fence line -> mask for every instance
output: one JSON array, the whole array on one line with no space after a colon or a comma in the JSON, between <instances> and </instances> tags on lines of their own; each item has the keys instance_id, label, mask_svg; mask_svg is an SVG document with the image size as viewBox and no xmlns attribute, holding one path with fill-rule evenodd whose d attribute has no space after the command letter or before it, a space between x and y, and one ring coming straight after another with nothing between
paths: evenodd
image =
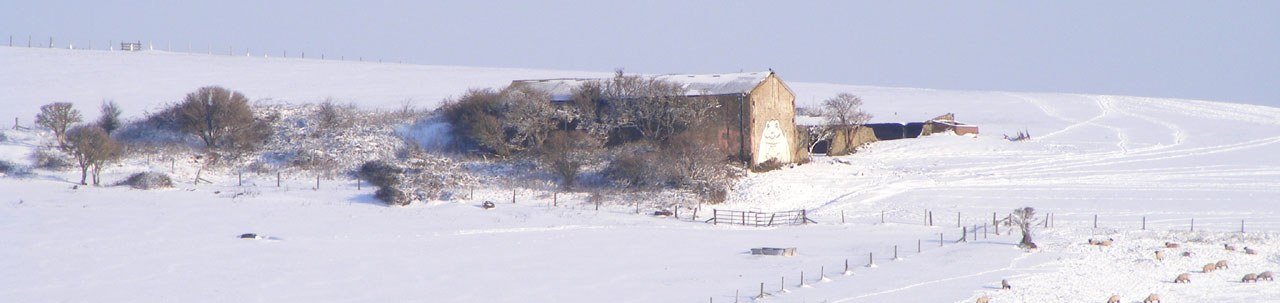
<instances>
[{"instance_id":1,"label":"fence line","mask_svg":"<svg viewBox=\"0 0 1280 303\"><path fill-rule=\"evenodd\" d=\"M154 40L147 40L145 46L141 40L136 40L136 49L124 46L125 41L121 39L121 48L116 48L113 43L117 40L108 40L106 48L94 49L92 40L87 40L87 47L76 47L74 42L68 41L60 45L66 45L65 49L74 50L128 51L153 50L173 51L172 40L165 40L161 48L157 49ZM49 36L47 44L41 44L42 40L35 40L33 36L28 35L26 48L65 48L56 43L55 37ZM194 50L193 43L189 42L185 52L180 50L178 52L197 54L202 53ZM404 64L405 60L386 61L382 58L378 58L376 63L393 63ZM8 47L22 47L15 44L15 35L9 35ZM227 56L237 56L234 46L228 46ZM268 49L264 48L258 54L264 57L272 57ZM245 48L243 55L247 57L254 56L252 48ZM203 54L214 55L212 44L207 44L207 51ZM289 58L287 49L282 49L278 54L283 58ZM306 59L306 51L298 51L300 55L292 58ZM320 53L319 60L331 60L331 56L326 59L326 53ZM358 55L356 62L364 62L363 57ZM347 61L344 56L339 56L339 61Z\"/></svg>"}]
</instances>

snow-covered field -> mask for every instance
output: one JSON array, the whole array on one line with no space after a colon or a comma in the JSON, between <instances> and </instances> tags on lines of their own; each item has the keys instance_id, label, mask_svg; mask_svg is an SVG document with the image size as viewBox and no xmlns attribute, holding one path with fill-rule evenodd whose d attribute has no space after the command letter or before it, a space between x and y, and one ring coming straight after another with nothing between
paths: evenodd
<instances>
[{"instance_id":1,"label":"snow-covered field","mask_svg":"<svg viewBox=\"0 0 1280 303\"><path fill-rule=\"evenodd\" d=\"M175 190L141 191L118 187L72 187L79 172L34 170L30 177L0 176L0 302L370 302L746 302L765 288L764 302L970 302L986 294L995 302L1104 302L1113 294L1131 303L1158 292L1165 302L1260 302L1280 298L1280 283L1239 283L1242 275L1280 268L1280 108L1202 101L1062 94L943 91L791 82L800 106L816 106L823 98L845 91L861 95L876 121L919 121L948 112L983 129L979 137L938 136L876 143L858 154L835 158L815 157L813 163L750 176L737 184L726 204L702 207L696 222L684 208L679 219L638 215L633 205L607 205L596 212L584 194L558 194L553 208L551 193L518 190L515 205L507 188L476 188L475 199L388 208L372 200L370 188L357 189L353 180L327 180L316 190L314 180L292 178L276 188L274 176L246 176L246 186L237 186L236 176L203 176L215 183L195 185L179 166ZM601 76L605 73L430 66L272 58L250 58L155 52L121 53L0 47L0 117L29 126L40 105L56 101L73 102L92 120L102 99L113 99L134 119L201 86L217 83L264 102L311 103L330 97L367 108L396 109L411 99L418 108L431 108L468 88L504 85L512 79ZM1029 253L1014 247L1017 236L985 230L962 244L956 222L972 228L1024 205L1054 216L1053 225L1037 234L1040 249ZM701 223L712 208L767 211L807 208L817 225L754 228ZM4 128L0 159L29 165L28 155L48 134ZM139 160L103 172L110 184L137 170L170 170L169 164ZM798 247L796 257L749 256L750 247ZM1030 142L1008 142L1000 136L1026 130L1035 137ZM1231 268L1200 274L1201 265L1227 259ZM1257 249L1258 255L1222 250L1223 244ZM276 240L242 240L235 237L252 231ZM1111 247L1087 245L1089 239L1115 239ZM1191 273L1191 284L1171 283L1179 273ZM499 202L493 211L476 206L484 199ZM1166 240L1183 244L1180 249L1162 249ZM999 290L1002 278L1014 285L1012 290ZM1164 250L1169 257L1156 262L1154 251ZM927 211L933 211L933 226L925 225Z\"/></svg>"}]
</instances>

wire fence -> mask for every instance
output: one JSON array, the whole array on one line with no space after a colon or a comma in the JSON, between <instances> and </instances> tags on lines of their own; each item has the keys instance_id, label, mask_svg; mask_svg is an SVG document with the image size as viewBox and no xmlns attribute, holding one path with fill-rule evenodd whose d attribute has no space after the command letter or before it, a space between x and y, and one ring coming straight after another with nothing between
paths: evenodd
<instances>
[{"instance_id":1,"label":"wire fence","mask_svg":"<svg viewBox=\"0 0 1280 303\"><path fill-rule=\"evenodd\" d=\"M248 57L252 56L329 60L366 62L364 56L355 56L349 61L345 55L334 56L325 52L317 52L313 51L309 58L306 50L295 49L292 53L286 48L273 51L267 48L237 47L229 45L224 48L220 46L216 47L212 44L197 45L189 42L184 47L180 44L176 48L171 40L160 41L148 40L114 40L110 39L98 40L96 47L94 40L85 40L83 44L77 45L77 41L65 40L55 40L55 37L35 37L29 34L25 38L9 34L7 46L12 47L40 48L78 50L119 51L123 52L134 51L161 51L197 54L236 56ZM376 61L372 59L367 62L390 63L405 63L404 59L386 60L378 57Z\"/></svg>"}]
</instances>

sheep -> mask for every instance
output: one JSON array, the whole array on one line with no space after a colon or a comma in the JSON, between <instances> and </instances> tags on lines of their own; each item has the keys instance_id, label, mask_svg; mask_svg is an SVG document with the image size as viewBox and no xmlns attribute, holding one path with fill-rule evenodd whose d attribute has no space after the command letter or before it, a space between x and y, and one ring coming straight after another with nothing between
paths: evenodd
<instances>
[{"instance_id":1,"label":"sheep","mask_svg":"<svg viewBox=\"0 0 1280 303\"><path fill-rule=\"evenodd\" d=\"M1229 264L1228 264L1227 260L1219 260L1215 265L1217 270L1218 269L1224 269L1229 268Z\"/></svg>"},{"instance_id":2,"label":"sheep","mask_svg":"<svg viewBox=\"0 0 1280 303\"><path fill-rule=\"evenodd\" d=\"M1093 245L1099 245L1100 243L1100 241L1099 241L1091 238L1087 240L1088 244Z\"/></svg>"},{"instance_id":3,"label":"sheep","mask_svg":"<svg viewBox=\"0 0 1280 303\"><path fill-rule=\"evenodd\" d=\"M1182 253L1183 258L1184 257L1191 257L1192 255L1193 254L1189 251L1186 251Z\"/></svg>"},{"instance_id":4,"label":"sheep","mask_svg":"<svg viewBox=\"0 0 1280 303\"><path fill-rule=\"evenodd\" d=\"M1177 243L1169 242L1165 242L1165 247L1171 249L1178 248L1181 246Z\"/></svg>"},{"instance_id":5,"label":"sheep","mask_svg":"<svg viewBox=\"0 0 1280 303\"><path fill-rule=\"evenodd\" d=\"M1109 238L1110 239L1102 241L1097 245L1104 246L1111 246L1111 245L1114 240Z\"/></svg>"},{"instance_id":6,"label":"sheep","mask_svg":"<svg viewBox=\"0 0 1280 303\"><path fill-rule=\"evenodd\" d=\"M1257 278L1261 280L1265 280L1274 281L1273 277L1273 273L1270 271L1265 271L1257 275Z\"/></svg>"},{"instance_id":7,"label":"sheep","mask_svg":"<svg viewBox=\"0 0 1280 303\"><path fill-rule=\"evenodd\" d=\"M1250 273L1245 275L1244 275L1241 281L1242 283L1253 282L1258 282L1258 278L1256 274Z\"/></svg>"},{"instance_id":8,"label":"sheep","mask_svg":"<svg viewBox=\"0 0 1280 303\"><path fill-rule=\"evenodd\" d=\"M1207 273L1213 272L1217 267L1216 268L1216 264L1212 263L1211 263L1204 265L1202 268L1202 272Z\"/></svg>"},{"instance_id":9,"label":"sheep","mask_svg":"<svg viewBox=\"0 0 1280 303\"><path fill-rule=\"evenodd\" d=\"M1246 254L1252 255L1256 255L1257 253L1255 250L1248 247L1244 247L1244 250Z\"/></svg>"},{"instance_id":10,"label":"sheep","mask_svg":"<svg viewBox=\"0 0 1280 303\"><path fill-rule=\"evenodd\" d=\"M1113 295L1108 299L1107 303L1120 303L1120 296L1118 295Z\"/></svg>"},{"instance_id":11,"label":"sheep","mask_svg":"<svg viewBox=\"0 0 1280 303\"><path fill-rule=\"evenodd\" d=\"M1161 261L1163 261L1165 257L1164 253L1161 251L1157 250L1156 252L1155 250L1155 256L1156 260Z\"/></svg>"},{"instance_id":12,"label":"sheep","mask_svg":"<svg viewBox=\"0 0 1280 303\"><path fill-rule=\"evenodd\" d=\"M1224 248L1228 251L1235 251L1236 249L1235 247L1228 244L1224 244Z\"/></svg>"},{"instance_id":13,"label":"sheep","mask_svg":"<svg viewBox=\"0 0 1280 303\"><path fill-rule=\"evenodd\" d=\"M1182 273L1176 277L1174 283L1187 283L1191 282L1189 278L1189 273Z\"/></svg>"},{"instance_id":14,"label":"sheep","mask_svg":"<svg viewBox=\"0 0 1280 303\"><path fill-rule=\"evenodd\" d=\"M1160 299L1158 294L1152 293L1142 302L1145 303L1150 303L1154 302L1159 303Z\"/></svg>"},{"instance_id":15,"label":"sheep","mask_svg":"<svg viewBox=\"0 0 1280 303\"><path fill-rule=\"evenodd\" d=\"M1011 289L1011 285L1006 281L1008 280L1002 279L1001 283L1002 285L1002 289Z\"/></svg>"},{"instance_id":16,"label":"sheep","mask_svg":"<svg viewBox=\"0 0 1280 303\"><path fill-rule=\"evenodd\" d=\"M976 303L989 303L990 301L990 297L985 295L977 299Z\"/></svg>"}]
</instances>

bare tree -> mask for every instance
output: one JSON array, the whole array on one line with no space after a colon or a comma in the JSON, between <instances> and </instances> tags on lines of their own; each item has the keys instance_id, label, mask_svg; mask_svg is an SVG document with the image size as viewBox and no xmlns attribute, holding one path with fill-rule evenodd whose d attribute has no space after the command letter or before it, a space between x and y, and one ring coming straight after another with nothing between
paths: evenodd
<instances>
[{"instance_id":1,"label":"bare tree","mask_svg":"<svg viewBox=\"0 0 1280 303\"><path fill-rule=\"evenodd\" d=\"M551 104L551 96L546 92L523 86L518 87L509 87L501 92L505 108L500 116L504 127L509 135L506 141L513 147L519 150L537 150L546 138L556 128L555 110Z\"/></svg>"},{"instance_id":2,"label":"bare tree","mask_svg":"<svg viewBox=\"0 0 1280 303\"><path fill-rule=\"evenodd\" d=\"M111 134L114 130L118 129L121 125L119 118L121 114L118 104L110 100L104 100L101 109L101 115L96 124L104 130L107 134Z\"/></svg>"},{"instance_id":3,"label":"bare tree","mask_svg":"<svg viewBox=\"0 0 1280 303\"><path fill-rule=\"evenodd\" d=\"M1033 229L1036 224L1034 208L1029 207L1015 209L1013 212L1007 219L1009 223L1019 228L1022 234L1022 238L1018 246L1021 248L1036 248L1037 246L1033 242Z\"/></svg>"},{"instance_id":4,"label":"bare tree","mask_svg":"<svg viewBox=\"0 0 1280 303\"><path fill-rule=\"evenodd\" d=\"M91 169L94 185L100 185L99 173L105 163L120 158L123 149L121 145L112 140L104 130L95 125L77 126L67 133L67 144L63 148L75 158L82 172L81 185L87 185L86 180Z\"/></svg>"},{"instance_id":5,"label":"bare tree","mask_svg":"<svg viewBox=\"0 0 1280 303\"><path fill-rule=\"evenodd\" d=\"M225 142L229 134L245 130L254 126L253 111L249 108L247 98L242 94L217 86L207 86L188 94L179 106L178 112L180 123L184 130L200 137L207 147L218 147Z\"/></svg>"},{"instance_id":6,"label":"bare tree","mask_svg":"<svg viewBox=\"0 0 1280 303\"><path fill-rule=\"evenodd\" d=\"M829 126L833 126L838 129L845 130L849 129L855 126L859 126L867 122L873 116L861 110L862 100L858 96L848 93L841 93L836 96L823 101L822 112Z\"/></svg>"},{"instance_id":7,"label":"bare tree","mask_svg":"<svg viewBox=\"0 0 1280 303\"><path fill-rule=\"evenodd\" d=\"M599 118L608 127L612 129L629 126L638 129L645 138L658 142L665 142L675 135L688 129L709 117L718 104L709 98L692 96L680 84L637 76L626 76L619 70L613 79L609 80L603 92L601 102L606 106Z\"/></svg>"},{"instance_id":8,"label":"bare tree","mask_svg":"<svg viewBox=\"0 0 1280 303\"><path fill-rule=\"evenodd\" d=\"M471 144L483 151L505 156L510 154L511 150L506 143L504 130L499 117L503 107L503 100L500 94L492 89L470 89L464 95L456 100L446 100L442 108L445 117L453 127L451 132L455 138L461 138L466 140L459 140L459 146L466 146Z\"/></svg>"},{"instance_id":9,"label":"bare tree","mask_svg":"<svg viewBox=\"0 0 1280 303\"><path fill-rule=\"evenodd\" d=\"M576 177L580 172L582 167L596 161L597 151L603 146L601 142L581 131L557 131L552 133L543 145L542 157L544 164L562 178L562 187L567 190L572 189Z\"/></svg>"},{"instance_id":10,"label":"bare tree","mask_svg":"<svg viewBox=\"0 0 1280 303\"><path fill-rule=\"evenodd\" d=\"M65 137L68 129L71 125L82 121L81 115L79 111L73 108L73 104L66 102L58 102L45 105L41 107L41 111L36 117L36 124L48 128L54 132L57 140L58 146L62 147L65 143Z\"/></svg>"}]
</instances>

